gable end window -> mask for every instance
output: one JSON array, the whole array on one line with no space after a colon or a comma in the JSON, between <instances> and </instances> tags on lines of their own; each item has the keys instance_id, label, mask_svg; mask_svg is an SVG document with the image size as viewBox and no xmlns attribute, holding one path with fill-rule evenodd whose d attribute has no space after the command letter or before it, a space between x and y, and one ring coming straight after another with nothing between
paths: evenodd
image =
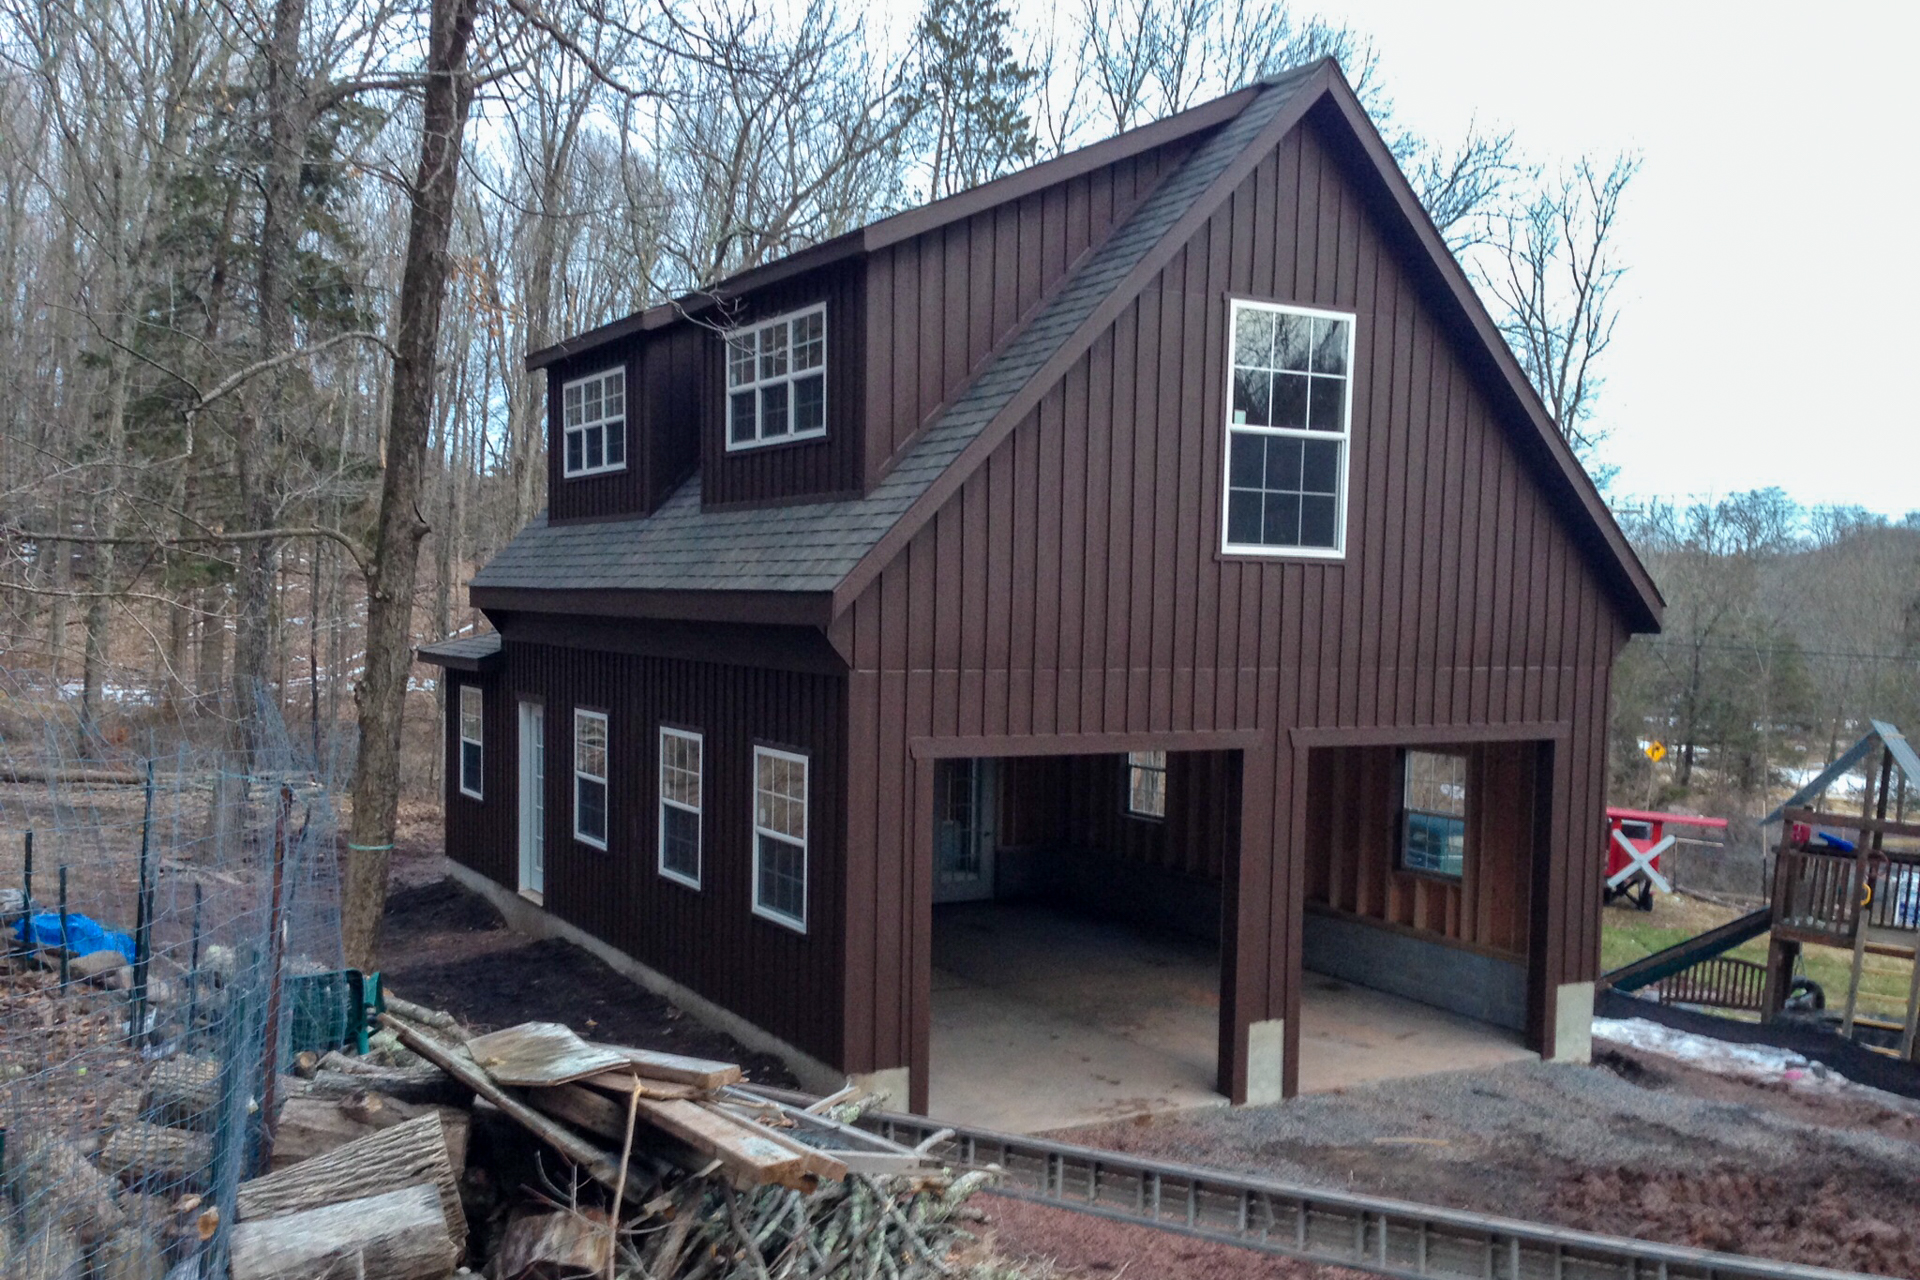
<instances>
[{"instance_id":1,"label":"gable end window","mask_svg":"<svg viewBox=\"0 0 1920 1280\"><path fill-rule=\"evenodd\" d=\"M1468 759L1461 754L1408 750L1404 753L1400 853L1400 865L1403 870L1450 879L1463 878L1466 846L1467 788Z\"/></svg>"},{"instance_id":2,"label":"gable end window","mask_svg":"<svg viewBox=\"0 0 1920 1280\"><path fill-rule=\"evenodd\" d=\"M462 794L475 799L483 799L482 781L484 722L482 689L473 685L461 685L459 693L460 729L459 789Z\"/></svg>"},{"instance_id":3,"label":"gable end window","mask_svg":"<svg viewBox=\"0 0 1920 1280\"><path fill-rule=\"evenodd\" d=\"M661 875L698 890L701 882L702 774L703 737L697 733L664 727L660 729L659 792L659 841L658 868Z\"/></svg>"},{"instance_id":4,"label":"gable end window","mask_svg":"<svg viewBox=\"0 0 1920 1280\"><path fill-rule=\"evenodd\" d=\"M563 411L563 473L568 479L625 469L625 370L616 368L565 383L562 389Z\"/></svg>"},{"instance_id":5,"label":"gable end window","mask_svg":"<svg viewBox=\"0 0 1920 1280\"><path fill-rule=\"evenodd\" d=\"M754 747L754 792L753 912L804 933L806 929L807 879L808 757L765 747Z\"/></svg>"},{"instance_id":6,"label":"gable end window","mask_svg":"<svg viewBox=\"0 0 1920 1280\"><path fill-rule=\"evenodd\" d=\"M1127 813L1137 817L1164 819L1166 815L1167 781L1167 760L1165 750L1129 752L1127 757L1128 777L1126 803Z\"/></svg>"},{"instance_id":7,"label":"gable end window","mask_svg":"<svg viewBox=\"0 0 1920 1280\"><path fill-rule=\"evenodd\" d=\"M821 305L733 331L727 335L727 450L734 450L826 435L825 306Z\"/></svg>"},{"instance_id":8,"label":"gable end window","mask_svg":"<svg viewBox=\"0 0 1920 1280\"><path fill-rule=\"evenodd\" d=\"M1344 554L1354 323L1352 315L1237 300L1231 306L1225 500L1223 504L1223 550L1230 554L1336 556Z\"/></svg>"},{"instance_id":9,"label":"gable end window","mask_svg":"<svg viewBox=\"0 0 1920 1280\"><path fill-rule=\"evenodd\" d=\"M604 851L608 845L608 716L600 712L576 709L574 716L574 833L576 840Z\"/></svg>"}]
</instances>

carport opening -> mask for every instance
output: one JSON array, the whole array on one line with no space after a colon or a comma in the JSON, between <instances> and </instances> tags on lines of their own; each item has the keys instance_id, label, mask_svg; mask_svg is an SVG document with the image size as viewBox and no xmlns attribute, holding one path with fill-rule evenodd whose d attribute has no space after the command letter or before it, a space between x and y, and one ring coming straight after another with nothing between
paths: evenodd
<instances>
[{"instance_id":1,"label":"carport opening","mask_svg":"<svg viewBox=\"0 0 1920 1280\"><path fill-rule=\"evenodd\" d=\"M1238 834L1240 757L1230 752L1142 753L940 761L935 769L929 1114L959 1122L1019 1132L1034 1132L1158 1111L1225 1103L1216 1092L1219 1024L1221 875Z\"/></svg>"},{"instance_id":2,"label":"carport opening","mask_svg":"<svg viewBox=\"0 0 1920 1280\"><path fill-rule=\"evenodd\" d=\"M1313 1093L1381 1079L1488 1066L1537 1056L1526 1048L1529 899L1539 814L1536 810L1537 743L1520 742L1446 746L1313 749L1308 761L1307 896L1304 923L1299 1090Z\"/></svg>"}]
</instances>

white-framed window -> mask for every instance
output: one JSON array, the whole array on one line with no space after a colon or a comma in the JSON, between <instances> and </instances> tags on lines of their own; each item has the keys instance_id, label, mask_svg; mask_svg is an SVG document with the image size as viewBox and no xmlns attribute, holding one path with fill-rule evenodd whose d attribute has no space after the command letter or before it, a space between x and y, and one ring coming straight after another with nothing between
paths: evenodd
<instances>
[{"instance_id":1,"label":"white-framed window","mask_svg":"<svg viewBox=\"0 0 1920 1280\"><path fill-rule=\"evenodd\" d=\"M1404 870L1451 879L1463 878L1466 837L1468 759L1464 754L1409 750L1404 752L1400 865Z\"/></svg>"},{"instance_id":2,"label":"white-framed window","mask_svg":"<svg viewBox=\"0 0 1920 1280\"><path fill-rule=\"evenodd\" d=\"M658 868L661 875L698 890L701 882L702 789L703 739L699 733L662 726L659 734L659 837Z\"/></svg>"},{"instance_id":3,"label":"white-framed window","mask_svg":"<svg viewBox=\"0 0 1920 1280\"><path fill-rule=\"evenodd\" d=\"M608 846L608 719L606 713L577 708L574 713L574 833L576 840L605 851Z\"/></svg>"},{"instance_id":4,"label":"white-framed window","mask_svg":"<svg viewBox=\"0 0 1920 1280\"><path fill-rule=\"evenodd\" d=\"M478 686L467 684L459 687L460 737L459 786L460 793L478 800L483 798L482 782L484 753L484 707L483 692Z\"/></svg>"},{"instance_id":5,"label":"white-framed window","mask_svg":"<svg viewBox=\"0 0 1920 1280\"><path fill-rule=\"evenodd\" d=\"M1162 819L1166 816L1167 778L1167 759L1165 750L1128 752L1126 808L1128 813L1135 816Z\"/></svg>"},{"instance_id":6,"label":"white-framed window","mask_svg":"<svg viewBox=\"0 0 1920 1280\"><path fill-rule=\"evenodd\" d=\"M820 305L738 329L726 335L728 400L726 448L734 450L789 440L823 436L826 431L825 305Z\"/></svg>"},{"instance_id":7,"label":"white-framed window","mask_svg":"<svg viewBox=\"0 0 1920 1280\"><path fill-rule=\"evenodd\" d=\"M807 888L808 757L757 745L754 749L754 827L753 912L805 933Z\"/></svg>"},{"instance_id":8,"label":"white-framed window","mask_svg":"<svg viewBox=\"0 0 1920 1280\"><path fill-rule=\"evenodd\" d=\"M564 383L562 390L563 412L563 475L571 478L625 469L625 369L615 368Z\"/></svg>"},{"instance_id":9,"label":"white-framed window","mask_svg":"<svg viewBox=\"0 0 1920 1280\"><path fill-rule=\"evenodd\" d=\"M1223 503L1222 547L1226 553L1334 557L1344 555L1355 319L1351 314L1236 300L1231 305L1225 499Z\"/></svg>"}]
</instances>

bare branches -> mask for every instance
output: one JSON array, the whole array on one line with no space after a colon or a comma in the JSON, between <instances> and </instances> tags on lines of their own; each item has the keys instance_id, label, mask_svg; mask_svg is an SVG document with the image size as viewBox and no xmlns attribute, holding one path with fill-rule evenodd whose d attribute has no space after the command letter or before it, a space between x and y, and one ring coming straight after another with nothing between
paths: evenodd
<instances>
[{"instance_id":1,"label":"bare branches","mask_svg":"<svg viewBox=\"0 0 1920 1280\"><path fill-rule=\"evenodd\" d=\"M1605 435L1587 426L1592 404L1604 381L1596 366L1611 343L1618 315L1613 291L1626 270L1618 255L1617 230L1622 198L1639 166L1638 156L1623 154L1601 164L1585 156L1522 205L1500 216L1488 243L1483 283L1499 306L1501 328L1562 433L1580 456L1588 457Z\"/></svg>"},{"instance_id":2,"label":"bare branches","mask_svg":"<svg viewBox=\"0 0 1920 1280\"><path fill-rule=\"evenodd\" d=\"M363 574L370 568L367 556L359 541L340 530L314 526L291 527L172 535L95 535L66 532L13 530L10 537L25 542L90 546L138 546L159 550L215 544L241 544L307 538L325 539L345 549ZM103 593L66 593L71 595L88 594L120 595L125 593L107 592Z\"/></svg>"}]
</instances>

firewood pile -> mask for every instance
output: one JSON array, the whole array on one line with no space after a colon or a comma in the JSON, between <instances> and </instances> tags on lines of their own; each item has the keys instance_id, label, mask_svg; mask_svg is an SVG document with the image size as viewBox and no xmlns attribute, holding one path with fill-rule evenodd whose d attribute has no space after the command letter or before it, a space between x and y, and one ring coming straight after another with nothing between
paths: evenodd
<instances>
[{"instance_id":1,"label":"firewood pile","mask_svg":"<svg viewBox=\"0 0 1920 1280\"><path fill-rule=\"evenodd\" d=\"M271 1146L272 1171L241 1185L230 1247L232 1280L347 1274L367 1280L442 1280L460 1268L500 1280L596 1277L666 1280L851 1276L921 1278L954 1274L965 1201L983 1177L951 1177L923 1152L900 1146L850 1124L844 1098L804 1108L753 1091L736 1065L591 1042L554 1023L531 1023L484 1035L470 1034L450 1017L389 998L379 1053L360 1060L337 1053L300 1065L303 1078L289 1081Z\"/></svg>"}]
</instances>

